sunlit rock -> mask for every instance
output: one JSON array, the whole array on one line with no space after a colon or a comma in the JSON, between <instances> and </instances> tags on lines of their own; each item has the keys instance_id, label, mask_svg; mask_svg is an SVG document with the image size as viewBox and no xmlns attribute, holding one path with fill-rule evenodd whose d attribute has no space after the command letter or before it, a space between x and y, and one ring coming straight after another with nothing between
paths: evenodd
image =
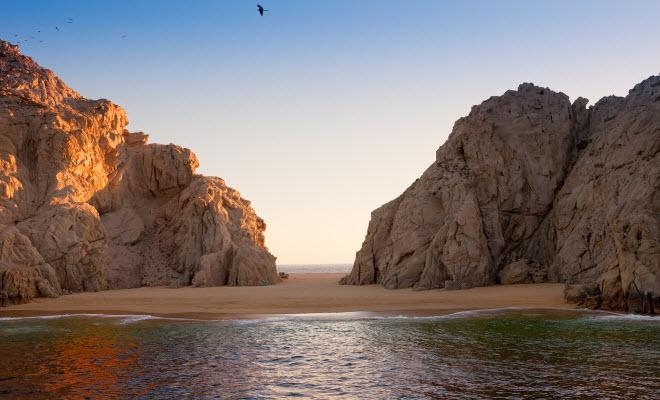
<instances>
[{"instance_id":1,"label":"sunlit rock","mask_svg":"<svg viewBox=\"0 0 660 400\"><path fill-rule=\"evenodd\" d=\"M237 191L225 185L222 179L194 175L199 162L190 150L174 145L147 144L147 134L127 132L128 119L123 109L107 100L87 100L69 88L55 75L21 54L16 46L0 40L0 294L5 304L28 301L37 296L56 296L62 293L154 285L265 285L279 282L274 259L264 245L265 224Z\"/></svg>"}]
</instances>

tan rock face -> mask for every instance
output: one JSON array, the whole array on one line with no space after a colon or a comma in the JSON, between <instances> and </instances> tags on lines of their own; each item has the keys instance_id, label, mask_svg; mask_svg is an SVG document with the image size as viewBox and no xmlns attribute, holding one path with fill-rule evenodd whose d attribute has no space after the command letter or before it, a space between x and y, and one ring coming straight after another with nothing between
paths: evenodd
<instances>
[{"instance_id":1,"label":"tan rock face","mask_svg":"<svg viewBox=\"0 0 660 400\"><path fill-rule=\"evenodd\" d=\"M457 121L447 142L437 150L435 163L399 197L373 212L366 238L356 258L352 272L341 281L347 284L379 283L389 288L460 288L501 283L541 282L597 283L602 291L602 307L628 309L631 287L660 298L660 155L660 77L655 76L637 85L626 98L605 98L587 110L585 99L580 98L571 104L565 94L526 84L474 107L469 115Z\"/></svg>"},{"instance_id":2,"label":"tan rock face","mask_svg":"<svg viewBox=\"0 0 660 400\"><path fill-rule=\"evenodd\" d=\"M7 42L0 41L0 296L3 303L25 302L36 296L56 296L63 293L151 285L261 285L279 282L274 258L264 245L265 224L243 198L220 179L194 175L199 162L191 151L175 145L147 144L147 134L127 132L128 119L122 109L106 100L87 100L69 88L51 72L42 68Z\"/></svg>"},{"instance_id":3,"label":"tan rock face","mask_svg":"<svg viewBox=\"0 0 660 400\"><path fill-rule=\"evenodd\" d=\"M588 141L555 199L555 206L549 218L550 225L542 240L555 245L545 251L550 280L572 283L597 283L603 293L603 307L617 309L630 309L636 306L630 297L642 297L650 293L654 299L660 297L660 76L654 76L634 87L626 98L611 97L600 100L590 111Z\"/></svg>"}]
</instances>

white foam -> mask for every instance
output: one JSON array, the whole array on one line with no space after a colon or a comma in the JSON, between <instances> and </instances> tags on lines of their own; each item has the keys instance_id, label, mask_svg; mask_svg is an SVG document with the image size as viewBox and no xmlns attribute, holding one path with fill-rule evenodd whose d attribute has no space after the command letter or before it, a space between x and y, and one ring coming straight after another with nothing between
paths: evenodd
<instances>
[{"instance_id":1,"label":"white foam","mask_svg":"<svg viewBox=\"0 0 660 400\"><path fill-rule=\"evenodd\" d=\"M0 317L0 321L39 320L46 320L81 317L88 318L103 318L118 319L120 324L128 324L151 320L177 321L226 322L241 325L290 321L339 321L382 320L439 320L468 318L485 315L492 315L517 311L536 312L553 311L572 312L586 314L585 318L596 320L660 321L660 317L634 314L624 314L606 311L564 308L512 307L502 307L498 308L458 311L446 314L432 315L415 315L407 314L385 315L375 312L342 312L260 315L253 318L231 319L206 319L163 317L146 314L112 314L82 313L35 316Z\"/></svg>"},{"instance_id":2,"label":"white foam","mask_svg":"<svg viewBox=\"0 0 660 400\"><path fill-rule=\"evenodd\" d=\"M383 315L383 313L362 311L358 312L311 313L289 314L281 314L270 316L261 316L249 319L241 319L229 320L233 323L238 324L251 324L269 322L292 321L349 321L372 320L437 320L463 318L468 318L483 315L489 315L514 311L542 312L545 311L567 311L584 312L584 310L571 309L567 308L551 308L521 307L502 307L498 308L458 311L446 314L430 315L397 314L395 315Z\"/></svg>"},{"instance_id":3,"label":"white foam","mask_svg":"<svg viewBox=\"0 0 660 400\"><path fill-rule=\"evenodd\" d=\"M166 317L162 317L146 314L108 314L86 313L76 313L72 314L60 314L54 315L34 316L0 317L0 321L36 320L47 320L79 317L88 318L101 318L120 319L120 323L124 324L148 320L168 320L191 321L202 321L197 319Z\"/></svg>"},{"instance_id":4,"label":"white foam","mask_svg":"<svg viewBox=\"0 0 660 400\"><path fill-rule=\"evenodd\" d=\"M660 317L656 316L649 315L633 314L622 314L610 312L601 312L605 315L597 315L589 317L595 320L616 320L639 321L651 321L660 322Z\"/></svg>"}]
</instances>

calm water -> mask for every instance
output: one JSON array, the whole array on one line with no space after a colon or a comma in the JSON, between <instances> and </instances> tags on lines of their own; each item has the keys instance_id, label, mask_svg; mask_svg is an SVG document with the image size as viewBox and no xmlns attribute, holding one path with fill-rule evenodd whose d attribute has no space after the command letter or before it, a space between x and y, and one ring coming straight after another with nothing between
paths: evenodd
<instances>
[{"instance_id":1,"label":"calm water","mask_svg":"<svg viewBox=\"0 0 660 400\"><path fill-rule=\"evenodd\" d=\"M574 312L524 311L519 310L461 314L430 318L370 318L352 314L283 317L254 321L220 321L212 322L148 319L137 317L74 317L43 319L0 319L0 398L281 398L297 397L312 398L410 399L433 398L587 398L658 399L660 384L660 319Z\"/></svg>"}]
</instances>

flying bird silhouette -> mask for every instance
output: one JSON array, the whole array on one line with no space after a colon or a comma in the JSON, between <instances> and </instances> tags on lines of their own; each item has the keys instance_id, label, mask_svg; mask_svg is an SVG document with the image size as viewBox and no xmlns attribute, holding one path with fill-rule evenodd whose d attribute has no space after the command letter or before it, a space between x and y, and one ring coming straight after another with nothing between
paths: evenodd
<instances>
[{"instance_id":1,"label":"flying bird silhouette","mask_svg":"<svg viewBox=\"0 0 660 400\"><path fill-rule=\"evenodd\" d=\"M257 3L257 8L259 13L260 13L261 16L263 16L265 11L269 11L265 9L264 9L262 5L258 4Z\"/></svg>"},{"instance_id":2,"label":"flying bird silhouette","mask_svg":"<svg viewBox=\"0 0 660 400\"><path fill-rule=\"evenodd\" d=\"M58 31L59 31L59 28L57 27L54 28Z\"/></svg>"}]
</instances>

